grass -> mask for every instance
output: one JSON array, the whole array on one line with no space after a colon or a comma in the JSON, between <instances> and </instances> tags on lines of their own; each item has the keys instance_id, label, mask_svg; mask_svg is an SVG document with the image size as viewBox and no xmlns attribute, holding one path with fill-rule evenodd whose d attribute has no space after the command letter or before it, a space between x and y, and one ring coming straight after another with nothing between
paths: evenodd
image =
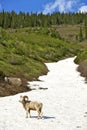
<instances>
[{"instance_id":1,"label":"grass","mask_svg":"<svg viewBox=\"0 0 87 130\"><path fill-rule=\"evenodd\" d=\"M57 61L63 58L71 56L76 55L79 50L75 44L70 44L70 43L63 40L62 39L59 35L58 33L53 33L56 31L52 29L54 28L24 28L20 29L9 29L7 30L1 29L0 34L1 39L0 40L0 71L3 72L4 75L9 76L13 76L26 78L29 80L33 80L33 79L38 77L39 75L46 74L48 71L45 65L43 64L46 62L50 62Z\"/></svg>"},{"instance_id":2,"label":"grass","mask_svg":"<svg viewBox=\"0 0 87 130\"><path fill-rule=\"evenodd\" d=\"M4 96L11 95L21 92L29 91L29 88L26 87L26 81L29 80L37 80L38 76L45 74L47 74L48 70L44 63L57 61L71 56L76 56L77 54L77 59L76 57L75 62L79 64L78 71L80 71L82 76L83 76L87 77L87 48L87 40L85 40L79 43L79 42L76 38L76 36L79 32L79 26L65 26L63 25L62 27L58 26L56 27L44 28L38 27L34 28L28 27L30 28L10 29L5 30L1 28L0 29L0 82L0 96ZM20 87L14 86L7 84L3 83L2 78L3 80L4 76L7 76L18 77L22 79L23 85Z\"/></svg>"},{"instance_id":3,"label":"grass","mask_svg":"<svg viewBox=\"0 0 87 130\"><path fill-rule=\"evenodd\" d=\"M45 28L37 27L31 28L11 29L5 30L1 29L0 34L1 39L0 40L0 64L1 68L0 71L3 71L4 75L10 76L14 76L26 78L30 80L31 80L38 77L39 75L46 74L48 71L45 65L43 64L46 62L52 62L57 61L64 58L71 56L77 55L77 57L75 61L77 63L79 63L83 61L87 58L86 48L87 44L86 45L87 40L85 40L79 43L79 42L76 38L76 37L79 33L79 30L80 26L74 25L75 26L69 25L65 26L65 25L61 26L53 27L49 28Z\"/></svg>"}]
</instances>

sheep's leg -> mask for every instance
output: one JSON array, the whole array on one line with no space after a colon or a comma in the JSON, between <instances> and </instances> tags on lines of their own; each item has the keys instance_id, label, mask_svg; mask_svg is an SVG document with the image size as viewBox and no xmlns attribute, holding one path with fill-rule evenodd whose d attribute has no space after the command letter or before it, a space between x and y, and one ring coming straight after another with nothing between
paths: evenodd
<instances>
[{"instance_id":1,"label":"sheep's leg","mask_svg":"<svg viewBox=\"0 0 87 130\"><path fill-rule=\"evenodd\" d=\"M42 119L42 113L43 115L42 110L40 107L38 111L37 110L38 114L38 119Z\"/></svg>"},{"instance_id":2,"label":"sheep's leg","mask_svg":"<svg viewBox=\"0 0 87 130\"><path fill-rule=\"evenodd\" d=\"M28 110L29 115L29 119L30 117L31 119L30 110Z\"/></svg>"},{"instance_id":3,"label":"sheep's leg","mask_svg":"<svg viewBox=\"0 0 87 130\"><path fill-rule=\"evenodd\" d=\"M26 118L28 118L28 111L26 111Z\"/></svg>"},{"instance_id":4,"label":"sheep's leg","mask_svg":"<svg viewBox=\"0 0 87 130\"><path fill-rule=\"evenodd\" d=\"M38 119L40 119L40 113L38 113Z\"/></svg>"},{"instance_id":5,"label":"sheep's leg","mask_svg":"<svg viewBox=\"0 0 87 130\"><path fill-rule=\"evenodd\" d=\"M41 110L40 115L41 120L42 119L43 113Z\"/></svg>"},{"instance_id":6,"label":"sheep's leg","mask_svg":"<svg viewBox=\"0 0 87 130\"><path fill-rule=\"evenodd\" d=\"M40 111L38 109L37 113L38 111L38 119L40 119Z\"/></svg>"}]
</instances>

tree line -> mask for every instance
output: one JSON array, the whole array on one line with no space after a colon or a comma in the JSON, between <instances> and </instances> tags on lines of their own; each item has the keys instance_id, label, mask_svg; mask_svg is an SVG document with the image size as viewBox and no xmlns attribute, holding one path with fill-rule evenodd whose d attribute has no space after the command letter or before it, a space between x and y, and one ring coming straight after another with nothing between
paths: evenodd
<instances>
[{"instance_id":1,"label":"tree line","mask_svg":"<svg viewBox=\"0 0 87 130\"><path fill-rule=\"evenodd\" d=\"M4 9L1 13L0 11L0 27L7 29L7 28L11 28L15 29L17 28L32 27L48 27L54 25L58 25L56 26L65 24L68 25L78 25L79 23L80 27L80 34L79 32L80 41L84 40L83 39L83 35L82 30L83 27L85 31L85 37L87 40L87 13L65 13L53 12L55 13L45 15L41 13L37 14L38 13L25 13L21 12L17 14L17 13L13 11L11 12L5 12Z\"/></svg>"},{"instance_id":2,"label":"tree line","mask_svg":"<svg viewBox=\"0 0 87 130\"><path fill-rule=\"evenodd\" d=\"M34 13L25 13L21 12L18 14L15 12L14 11L10 12L5 12L4 9L1 13L0 11L0 26L4 28L16 28L31 27L39 26L40 27L45 27L53 25L69 24L73 25L76 24L83 24L87 18L87 13L62 13L56 12L52 14L49 14L45 15L41 13L40 14Z\"/></svg>"}]
</instances>

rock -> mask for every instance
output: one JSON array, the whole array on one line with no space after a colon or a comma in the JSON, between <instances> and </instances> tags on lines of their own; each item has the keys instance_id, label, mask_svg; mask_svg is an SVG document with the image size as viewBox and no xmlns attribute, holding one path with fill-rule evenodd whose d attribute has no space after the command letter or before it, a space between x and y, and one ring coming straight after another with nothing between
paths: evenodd
<instances>
[{"instance_id":1,"label":"rock","mask_svg":"<svg viewBox=\"0 0 87 130\"><path fill-rule=\"evenodd\" d=\"M5 81L9 84L15 86L21 86L22 84L22 80L20 78L10 77L5 77Z\"/></svg>"}]
</instances>

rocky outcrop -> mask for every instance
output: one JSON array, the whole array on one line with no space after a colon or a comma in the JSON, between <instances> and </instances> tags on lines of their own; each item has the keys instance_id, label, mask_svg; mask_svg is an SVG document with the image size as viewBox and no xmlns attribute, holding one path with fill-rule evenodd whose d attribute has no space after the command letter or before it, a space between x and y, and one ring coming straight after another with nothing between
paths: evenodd
<instances>
[{"instance_id":1,"label":"rocky outcrop","mask_svg":"<svg viewBox=\"0 0 87 130\"><path fill-rule=\"evenodd\" d=\"M22 85L22 80L20 78L10 77L5 77L4 79L6 80L4 81L11 85L15 86L19 86L18 87Z\"/></svg>"}]
</instances>

